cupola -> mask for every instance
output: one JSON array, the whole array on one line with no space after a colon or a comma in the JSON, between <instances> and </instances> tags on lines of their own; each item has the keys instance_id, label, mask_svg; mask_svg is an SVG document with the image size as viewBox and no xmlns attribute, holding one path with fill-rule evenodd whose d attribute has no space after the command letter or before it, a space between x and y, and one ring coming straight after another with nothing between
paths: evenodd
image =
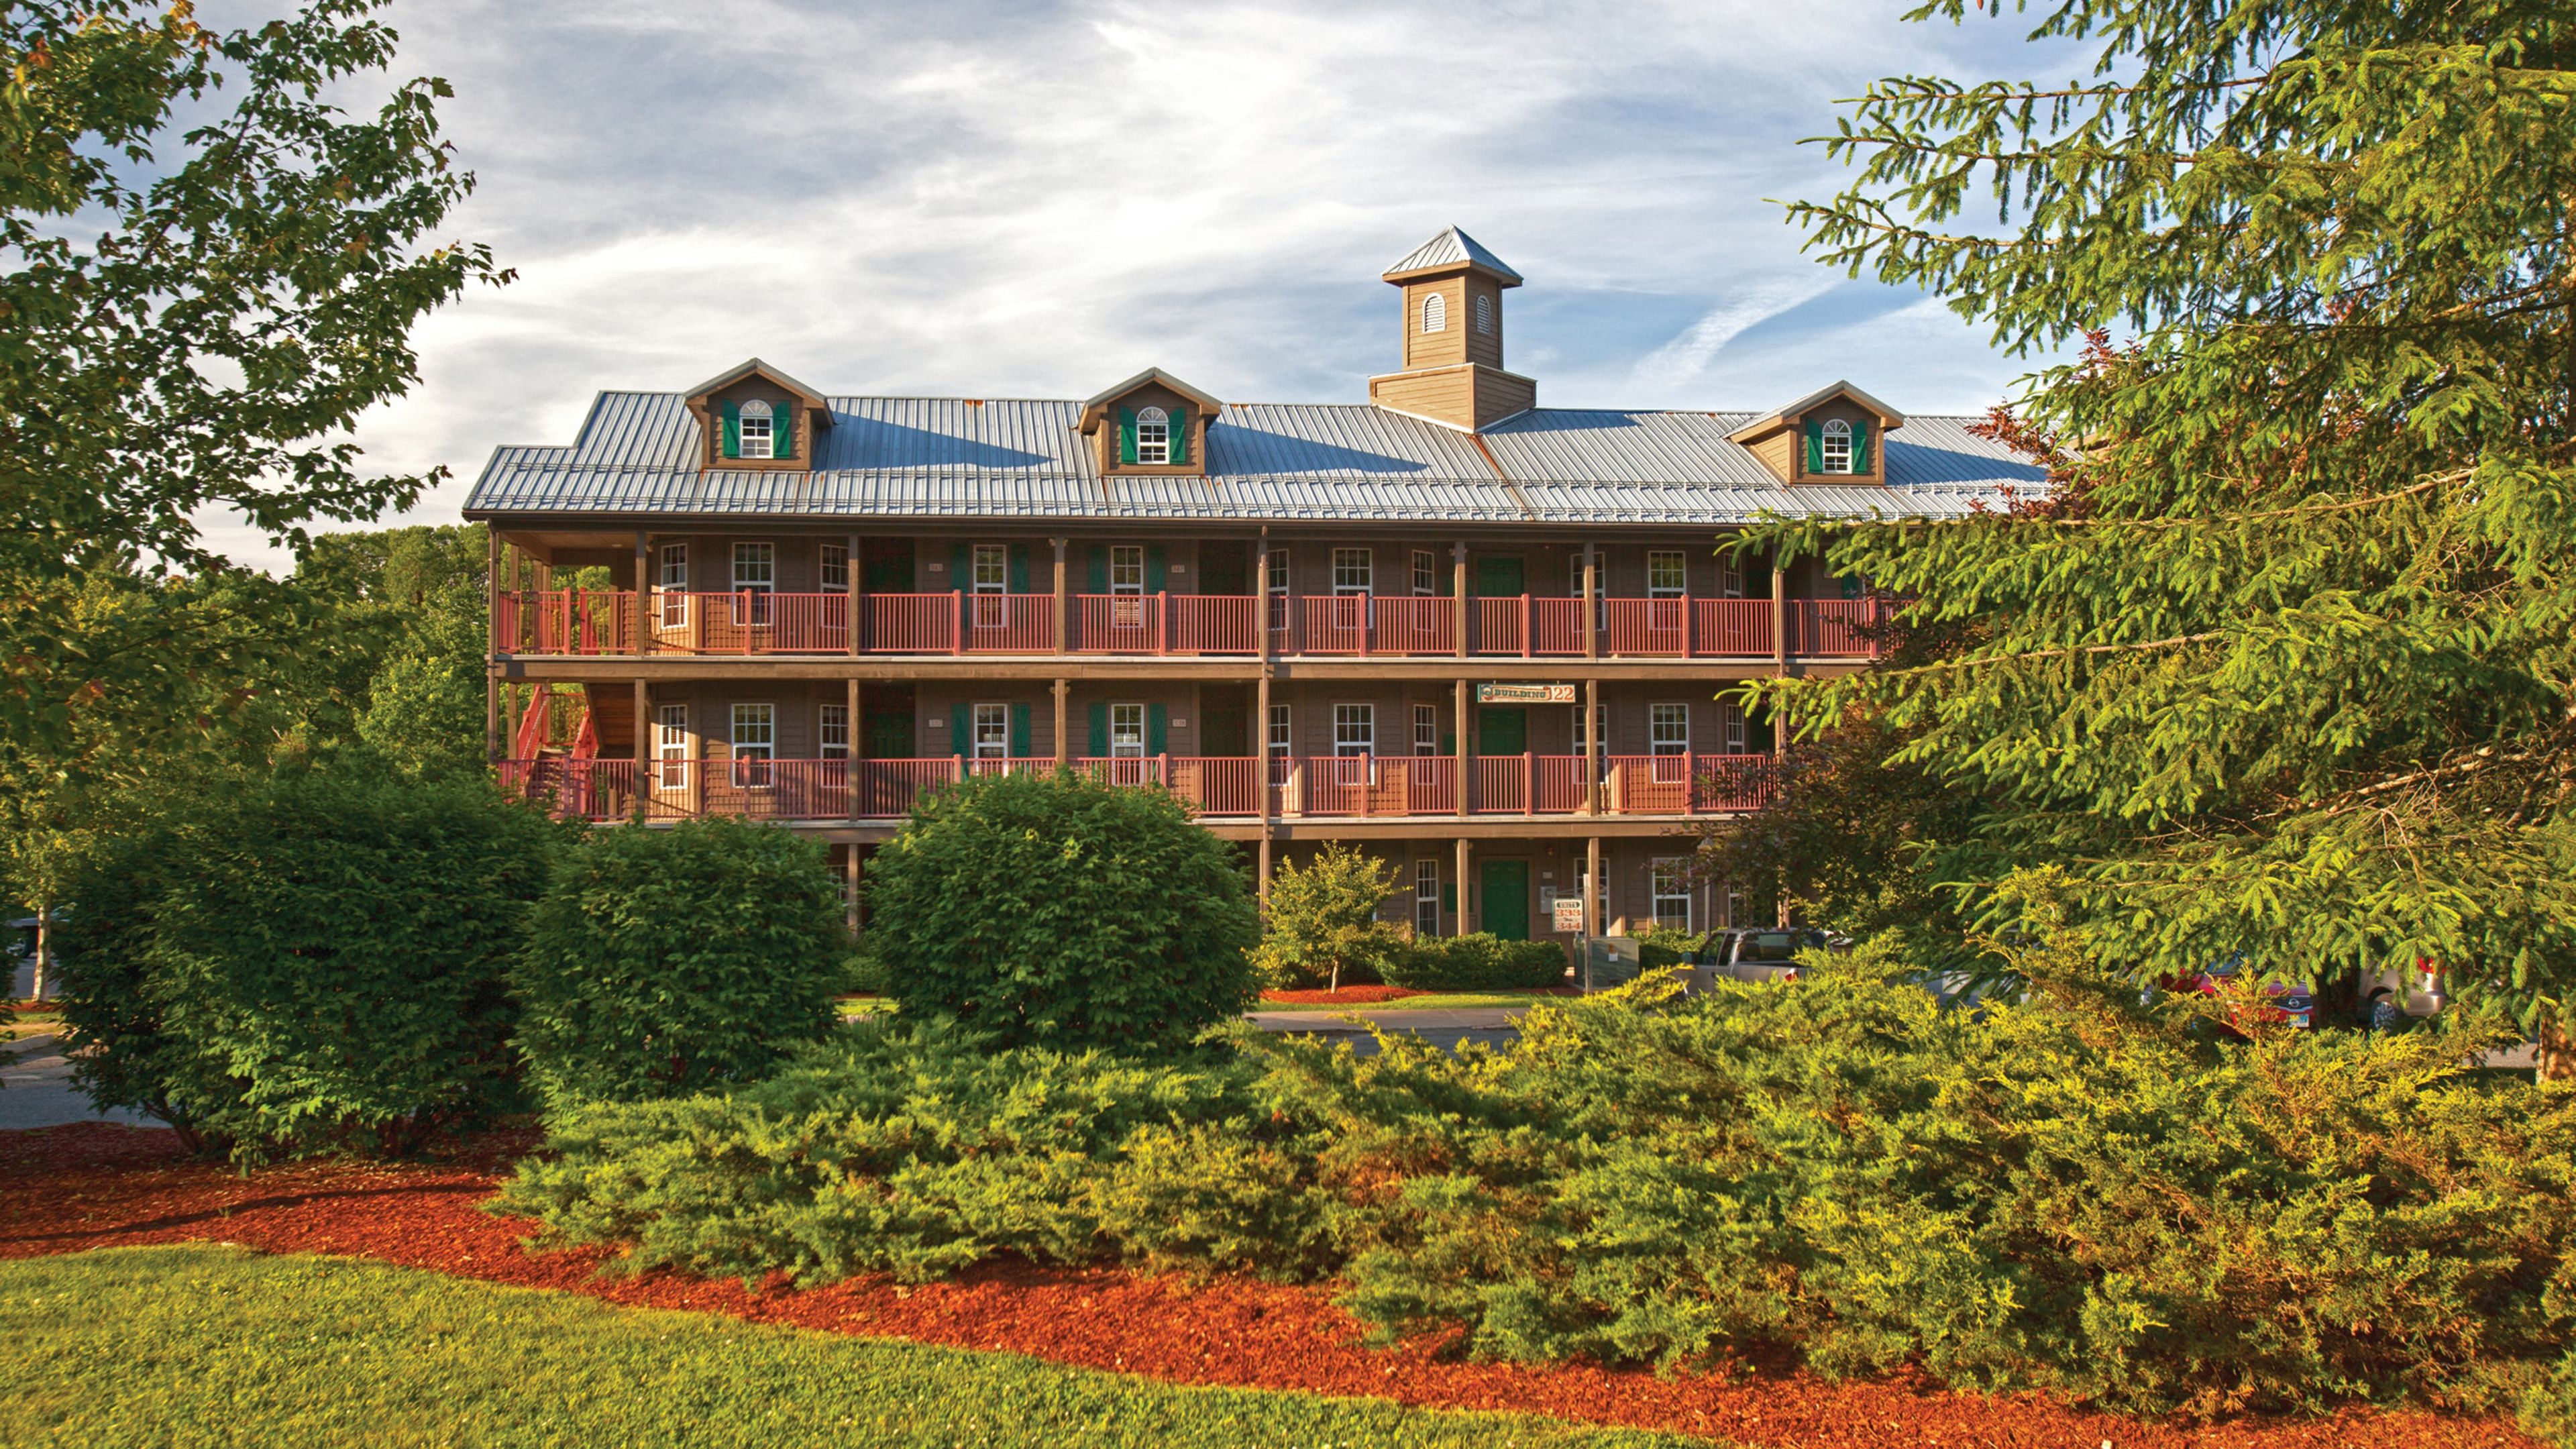
<instances>
[{"instance_id":1,"label":"cupola","mask_svg":"<svg viewBox=\"0 0 2576 1449\"><path fill-rule=\"evenodd\" d=\"M1784 484L1882 485L1885 481L1884 436L1905 423L1904 416L1847 381L1839 381L1736 429L1728 438L1752 451Z\"/></svg>"},{"instance_id":2,"label":"cupola","mask_svg":"<svg viewBox=\"0 0 2576 1449\"><path fill-rule=\"evenodd\" d=\"M688 391L684 403L701 427L703 467L810 471L821 433L833 425L832 411L823 395L755 357Z\"/></svg>"},{"instance_id":3,"label":"cupola","mask_svg":"<svg viewBox=\"0 0 2576 1449\"><path fill-rule=\"evenodd\" d=\"M1221 400L1157 368L1150 368L1083 401L1076 426L1083 435L1095 439L1101 474L1156 474L1205 476L1207 428L1224 409Z\"/></svg>"},{"instance_id":4,"label":"cupola","mask_svg":"<svg viewBox=\"0 0 2576 1449\"><path fill-rule=\"evenodd\" d=\"M1381 275L1402 294L1400 372L1370 378L1370 398L1374 405L1473 431L1535 406L1535 381L1504 370L1503 291L1522 285L1522 276L1454 225L1430 239Z\"/></svg>"}]
</instances>

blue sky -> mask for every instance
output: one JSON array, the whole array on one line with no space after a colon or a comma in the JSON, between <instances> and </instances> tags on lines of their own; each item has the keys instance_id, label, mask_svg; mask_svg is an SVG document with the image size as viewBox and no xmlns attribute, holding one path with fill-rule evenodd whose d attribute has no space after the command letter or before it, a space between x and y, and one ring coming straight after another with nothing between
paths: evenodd
<instances>
[{"instance_id":1,"label":"blue sky","mask_svg":"<svg viewBox=\"0 0 2576 1449\"><path fill-rule=\"evenodd\" d=\"M1509 295L1509 365L1536 378L1543 405L1734 408L1779 403L1843 375L1908 412L1982 411L2028 369L1923 294L1845 278L1804 257L1775 200L1830 196L1847 172L1801 139L1831 131L1840 98L1887 74L2068 79L2083 68L2068 47L2025 45L2028 18L1903 25L1901 3L1411 3L1055 3L831 4L768 0L396 0L404 72L445 75L458 91L441 115L479 192L453 219L453 234L489 243L520 280L442 311L419 330L423 383L360 429L371 460L390 470L446 464L457 476L409 516L446 523L495 444L567 441L600 387L681 388L755 353L826 391L1075 398L1153 364L1236 401L1363 401L1367 375L1394 367L1397 303L1377 273L1441 227L1457 223L1528 277ZM210 534L238 557L280 563L257 539L210 519Z\"/></svg>"}]
</instances>

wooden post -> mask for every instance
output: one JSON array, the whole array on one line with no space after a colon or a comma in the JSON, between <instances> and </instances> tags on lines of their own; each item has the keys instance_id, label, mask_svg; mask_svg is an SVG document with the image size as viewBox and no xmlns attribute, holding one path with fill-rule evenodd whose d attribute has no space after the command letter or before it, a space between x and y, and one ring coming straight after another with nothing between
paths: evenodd
<instances>
[{"instance_id":1,"label":"wooden post","mask_svg":"<svg viewBox=\"0 0 2576 1449\"><path fill-rule=\"evenodd\" d=\"M1058 771L1070 768L1070 744L1068 715L1069 679L1057 678L1052 684L1053 718L1053 762ZM1062 572L1062 541L1059 539L1059 580Z\"/></svg>"},{"instance_id":2,"label":"wooden post","mask_svg":"<svg viewBox=\"0 0 2576 1449\"><path fill-rule=\"evenodd\" d=\"M854 937L858 934L861 924L859 905L861 875L859 843L854 840L845 845L845 913L847 929Z\"/></svg>"},{"instance_id":3,"label":"wooden post","mask_svg":"<svg viewBox=\"0 0 2576 1449\"><path fill-rule=\"evenodd\" d=\"M1536 814L1535 771L1534 767L1535 755L1533 751L1525 751L1523 756L1524 772L1523 778L1524 814Z\"/></svg>"},{"instance_id":4,"label":"wooden post","mask_svg":"<svg viewBox=\"0 0 2576 1449\"><path fill-rule=\"evenodd\" d=\"M1455 656L1462 659L1469 653L1469 629L1472 611L1468 595L1468 546L1463 539L1453 542L1453 586L1456 639Z\"/></svg>"},{"instance_id":5,"label":"wooden post","mask_svg":"<svg viewBox=\"0 0 2576 1449\"><path fill-rule=\"evenodd\" d=\"M1583 562L1583 588L1581 625L1585 642L1584 654L1587 659L1598 659L1600 643L1598 627L1599 619L1598 555L1595 543L1588 542L1584 545Z\"/></svg>"},{"instance_id":6,"label":"wooden post","mask_svg":"<svg viewBox=\"0 0 2576 1449\"><path fill-rule=\"evenodd\" d=\"M1271 671L1266 662L1256 682L1256 717L1253 723L1256 745L1256 789L1264 841L1268 838L1273 812L1268 721L1270 712ZM1266 893L1266 871L1263 887Z\"/></svg>"},{"instance_id":7,"label":"wooden post","mask_svg":"<svg viewBox=\"0 0 2576 1449\"><path fill-rule=\"evenodd\" d=\"M487 764L497 765L501 759L501 726L502 710L500 694L499 669L497 662L487 662Z\"/></svg>"},{"instance_id":8,"label":"wooden post","mask_svg":"<svg viewBox=\"0 0 2576 1449\"><path fill-rule=\"evenodd\" d=\"M1469 698L1469 681L1463 676L1455 682L1454 697L1456 761L1455 814L1462 818L1470 813L1471 761Z\"/></svg>"},{"instance_id":9,"label":"wooden post","mask_svg":"<svg viewBox=\"0 0 2576 1449\"><path fill-rule=\"evenodd\" d=\"M1057 535L1051 539L1053 554L1052 588L1055 616L1053 635L1054 652L1059 655L1069 654L1073 627L1069 581L1068 538ZM1057 753L1059 764L1064 760L1064 752L1061 740L1063 725L1063 682L1059 680L1057 701L1059 742Z\"/></svg>"},{"instance_id":10,"label":"wooden post","mask_svg":"<svg viewBox=\"0 0 2576 1449\"><path fill-rule=\"evenodd\" d=\"M1455 867L1458 935L1472 934L1476 928L1475 916L1472 910L1471 883L1469 874L1470 858L1470 840L1462 834L1455 842Z\"/></svg>"},{"instance_id":11,"label":"wooden post","mask_svg":"<svg viewBox=\"0 0 2576 1449\"><path fill-rule=\"evenodd\" d=\"M1256 885L1257 903L1260 909L1266 913L1273 867L1273 842L1265 806L1265 818L1261 835L1258 841L1258 851Z\"/></svg>"},{"instance_id":12,"label":"wooden post","mask_svg":"<svg viewBox=\"0 0 2576 1449\"><path fill-rule=\"evenodd\" d=\"M846 817L854 823L860 819L863 803L859 786L862 774L861 757L863 690L861 681L854 675L846 683L845 705L848 731L845 758ZM856 619L854 596L852 619Z\"/></svg>"},{"instance_id":13,"label":"wooden post","mask_svg":"<svg viewBox=\"0 0 2576 1449\"><path fill-rule=\"evenodd\" d=\"M1267 525L1263 525L1257 533L1254 574L1255 622L1258 655L1263 664L1265 679L1273 656L1270 620L1272 606L1269 582ZM1266 740L1266 713L1261 725ZM1266 776L1261 783L1266 792L1268 784Z\"/></svg>"},{"instance_id":14,"label":"wooden post","mask_svg":"<svg viewBox=\"0 0 2576 1449\"><path fill-rule=\"evenodd\" d=\"M1586 786L1584 814L1593 815L1601 813L1603 788L1602 764L1605 752L1604 729L1598 702L1599 679L1586 679L1582 708L1585 742L1584 770Z\"/></svg>"},{"instance_id":15,"label":"wooden post","mask_svg":"<svg viewBox=\"0 0 2576 1449\"><path fill-rule=\"evenodd\" d=\"M651 537L648 531L638 529L635 535L635 586L632 592L635 606L635 635L634 652L639 655L650 653L653 640L653 583L651 565Z\"/></svg>"},{"instance_id":16,"label":"wooden post","mask_svg":"<svg viewBox=\"0 0 2576 1449\"><path fill-rule=\"evenodd\" d=\"M863 653L864 589L862 563L863 537L856 533L845 535L847 617L846 621L847 653L855 658ZM851 759L855 762L858 721L856 701L851 705Z\"/></svg>"},{"instance_id":17,"label":"wooden post","mask_svg":"<svg viewBox=\"0 0 2576 1449\"><path fill-rule=\"evenodd\" d=\"M1775 565L1771 572L1772 594L1772 614L1775 648L1775 666L1778 673L1784 676L1788 673L1790 650L1789 637L1788 582L1785 571L1775 560Z\"/></svg>"},{"instance_id":18,"label":"wooden post","mask_svg":"<svg viewBox=\"0 0 2576 1449\"><path fill-rule=\"evenodd\" d=\"M1521 613L1521 656L1525 659L1532 657L1534 646L1532 596L1526 592L1520 597Z\"/></svg>"},{"instance_id":19,"label":"wooden post","mask_svg":"<svg viewBox=\"0 0 2576 1449\"><path fill-rule=\"evenodd\" d=\"M1583 906L1588 934L1594 936L1606 934L1606 923L1602 916L1604 901L1601 877L1601 837L1594 836L1587 839L1585 879L1583 887Z\"/></svg>"},{"instance_id":20,"label":"wooden post","mask_svg":"<svg viewBox=\"0 0 2576 1449\"><path fill-rule=\"evenodd\" d=\"M632 685L635 735L634 749L638 819L642 814L642 806L649 781L648 773L651 767L651 746L650 689L646 680L639 677Z\"/></svg>"}]
</instances>

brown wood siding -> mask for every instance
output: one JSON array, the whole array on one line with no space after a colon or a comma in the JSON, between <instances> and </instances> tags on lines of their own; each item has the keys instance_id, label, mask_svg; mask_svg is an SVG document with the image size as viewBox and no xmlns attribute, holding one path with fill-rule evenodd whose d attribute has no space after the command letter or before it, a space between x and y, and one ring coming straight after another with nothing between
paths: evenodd
<instances>
[{"instance_id":1,"label":"brown wood siding","mask_svg":"<svg viewBox=\"0 0 2576 1449\"><path fill-rule=\"evenodd\" d=\"M1504 418L1533 407L1535 403L1535 384L1531 380L1495 370L1480 370L1476 375L1477 384L1474 411L1474 426L1480 429Z\"/></svg>"},{"instance_id":2,"label":"brown wood siding","mask_svg":"<svg viewBox=\"0 0 2576 1449\"><path fill-rule=\"evenodd\" d=\"M1501 288L1489 278L1472 273L1464 278L1464 304L1459 319L1464 341L1463 360L1499 369L1504 366L1503 329L1504 308ZM1480 333L1474 327L1474 311L1478 297L1483 297L1491 310L1493 329L1490 333Z\"/></svg>"},{"instance_id":3,"label":"brown wood siding","mask_svg":"<svg viewBox=\"0 0 2576 1449\"><path fill-rule=\"evenodd\" d=\"M1465 338L1471 329L1466 280L1463 274L1419 279L1402 285L1404 307L1402 361L1405 370L1445 367L1472 361ZM1444 297L1444 326L1439 332L1423 332L1420 314L1426 298L1434 294Z\"/></svg>"},{"instance_id":4,"label":"brown wood siding","mask_svg":"<svg viewBox=\"0 0 2576 1449\"><path fill-rule=\"evenodd\" d=\"M1206 465L1205 437L1207 422L1206 407L1158 384L1149 382L1109 402L1095 437L1099 465L1103 475L1204 476ZM1186 409L1190 419L1189 462L1177 465L1128 464L1120 461L1119 416L1121 408L1145 408Z\"/></svg>"},{"instance_id":5,"label":"brown wood siding","mask_svg":"<svg viewBox=\"0 0 2576 1449\"><path fill-rule=\"evenodd\" d=\"M799 399L755 374L707 396L703 417L703 450L707 467L761 471L809 471L812 462L811 421ZM727 459L722 456L722 403L756 400L770 402L774 415L783 407L795 440L792 457L784 459Z\"/></svg>"},{"instance_id":6,"label":"brown wood siding","mask_svg":"<svg viewBox=\"0 0 2576 1449\"><path fill-rule=\"evenodd\" d=\"M1476 392L1472 368L1464 365L1433 371L1399 374L1371 380L1371 401L1377 405L1462 427L1473 427Z\"/></svg>"}]
</instances>

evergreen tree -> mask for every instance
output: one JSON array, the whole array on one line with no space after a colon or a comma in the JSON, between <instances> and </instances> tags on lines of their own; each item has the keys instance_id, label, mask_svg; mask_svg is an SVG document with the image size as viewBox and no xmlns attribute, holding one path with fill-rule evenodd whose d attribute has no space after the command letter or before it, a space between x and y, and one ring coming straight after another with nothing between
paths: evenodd
<instances>
[{"instance_id":1,"label":"evergreen tree","mask_svg":"<svg viewBox=\"0 0 2576 1449\"><path fill-rule=\"evenodd\" d=\"M2033 34L2099 45L2091 77L2053 86L1897 77L1855 100L1830 148L1859 167L1847 191L1791 210L1830 263L1939 292L2008 347L2056 357L1999 428L2050 465L2053 490L1964 521L1780 524L1753 542L1815 552L1908 600L1905 621L1944 639L1941 651L1848 679L1764 686L1809 738L1855 709L1894 734L1896 764L1927 767L1982 802L1974 851L1952 852L1944 878L1990 888L2017 864L2063 863L2072 919L2097 957L2142 975L2196 969L2240 949L2264 971L2292 976L2441 962L2457 999L2506 1007L2562 1070L2576 949L2576 692L2576 493L2570 490L2576 420L2576 13L2550 4L2111 3L2065 0ZM1913 15L1964 21L1974 6L1946 0ZM1994 920L2003 898L1972 888L1965 906ZM1967 214L1982 190L2001 222L1979 227Z\"/></svg>"}]
</instances>

